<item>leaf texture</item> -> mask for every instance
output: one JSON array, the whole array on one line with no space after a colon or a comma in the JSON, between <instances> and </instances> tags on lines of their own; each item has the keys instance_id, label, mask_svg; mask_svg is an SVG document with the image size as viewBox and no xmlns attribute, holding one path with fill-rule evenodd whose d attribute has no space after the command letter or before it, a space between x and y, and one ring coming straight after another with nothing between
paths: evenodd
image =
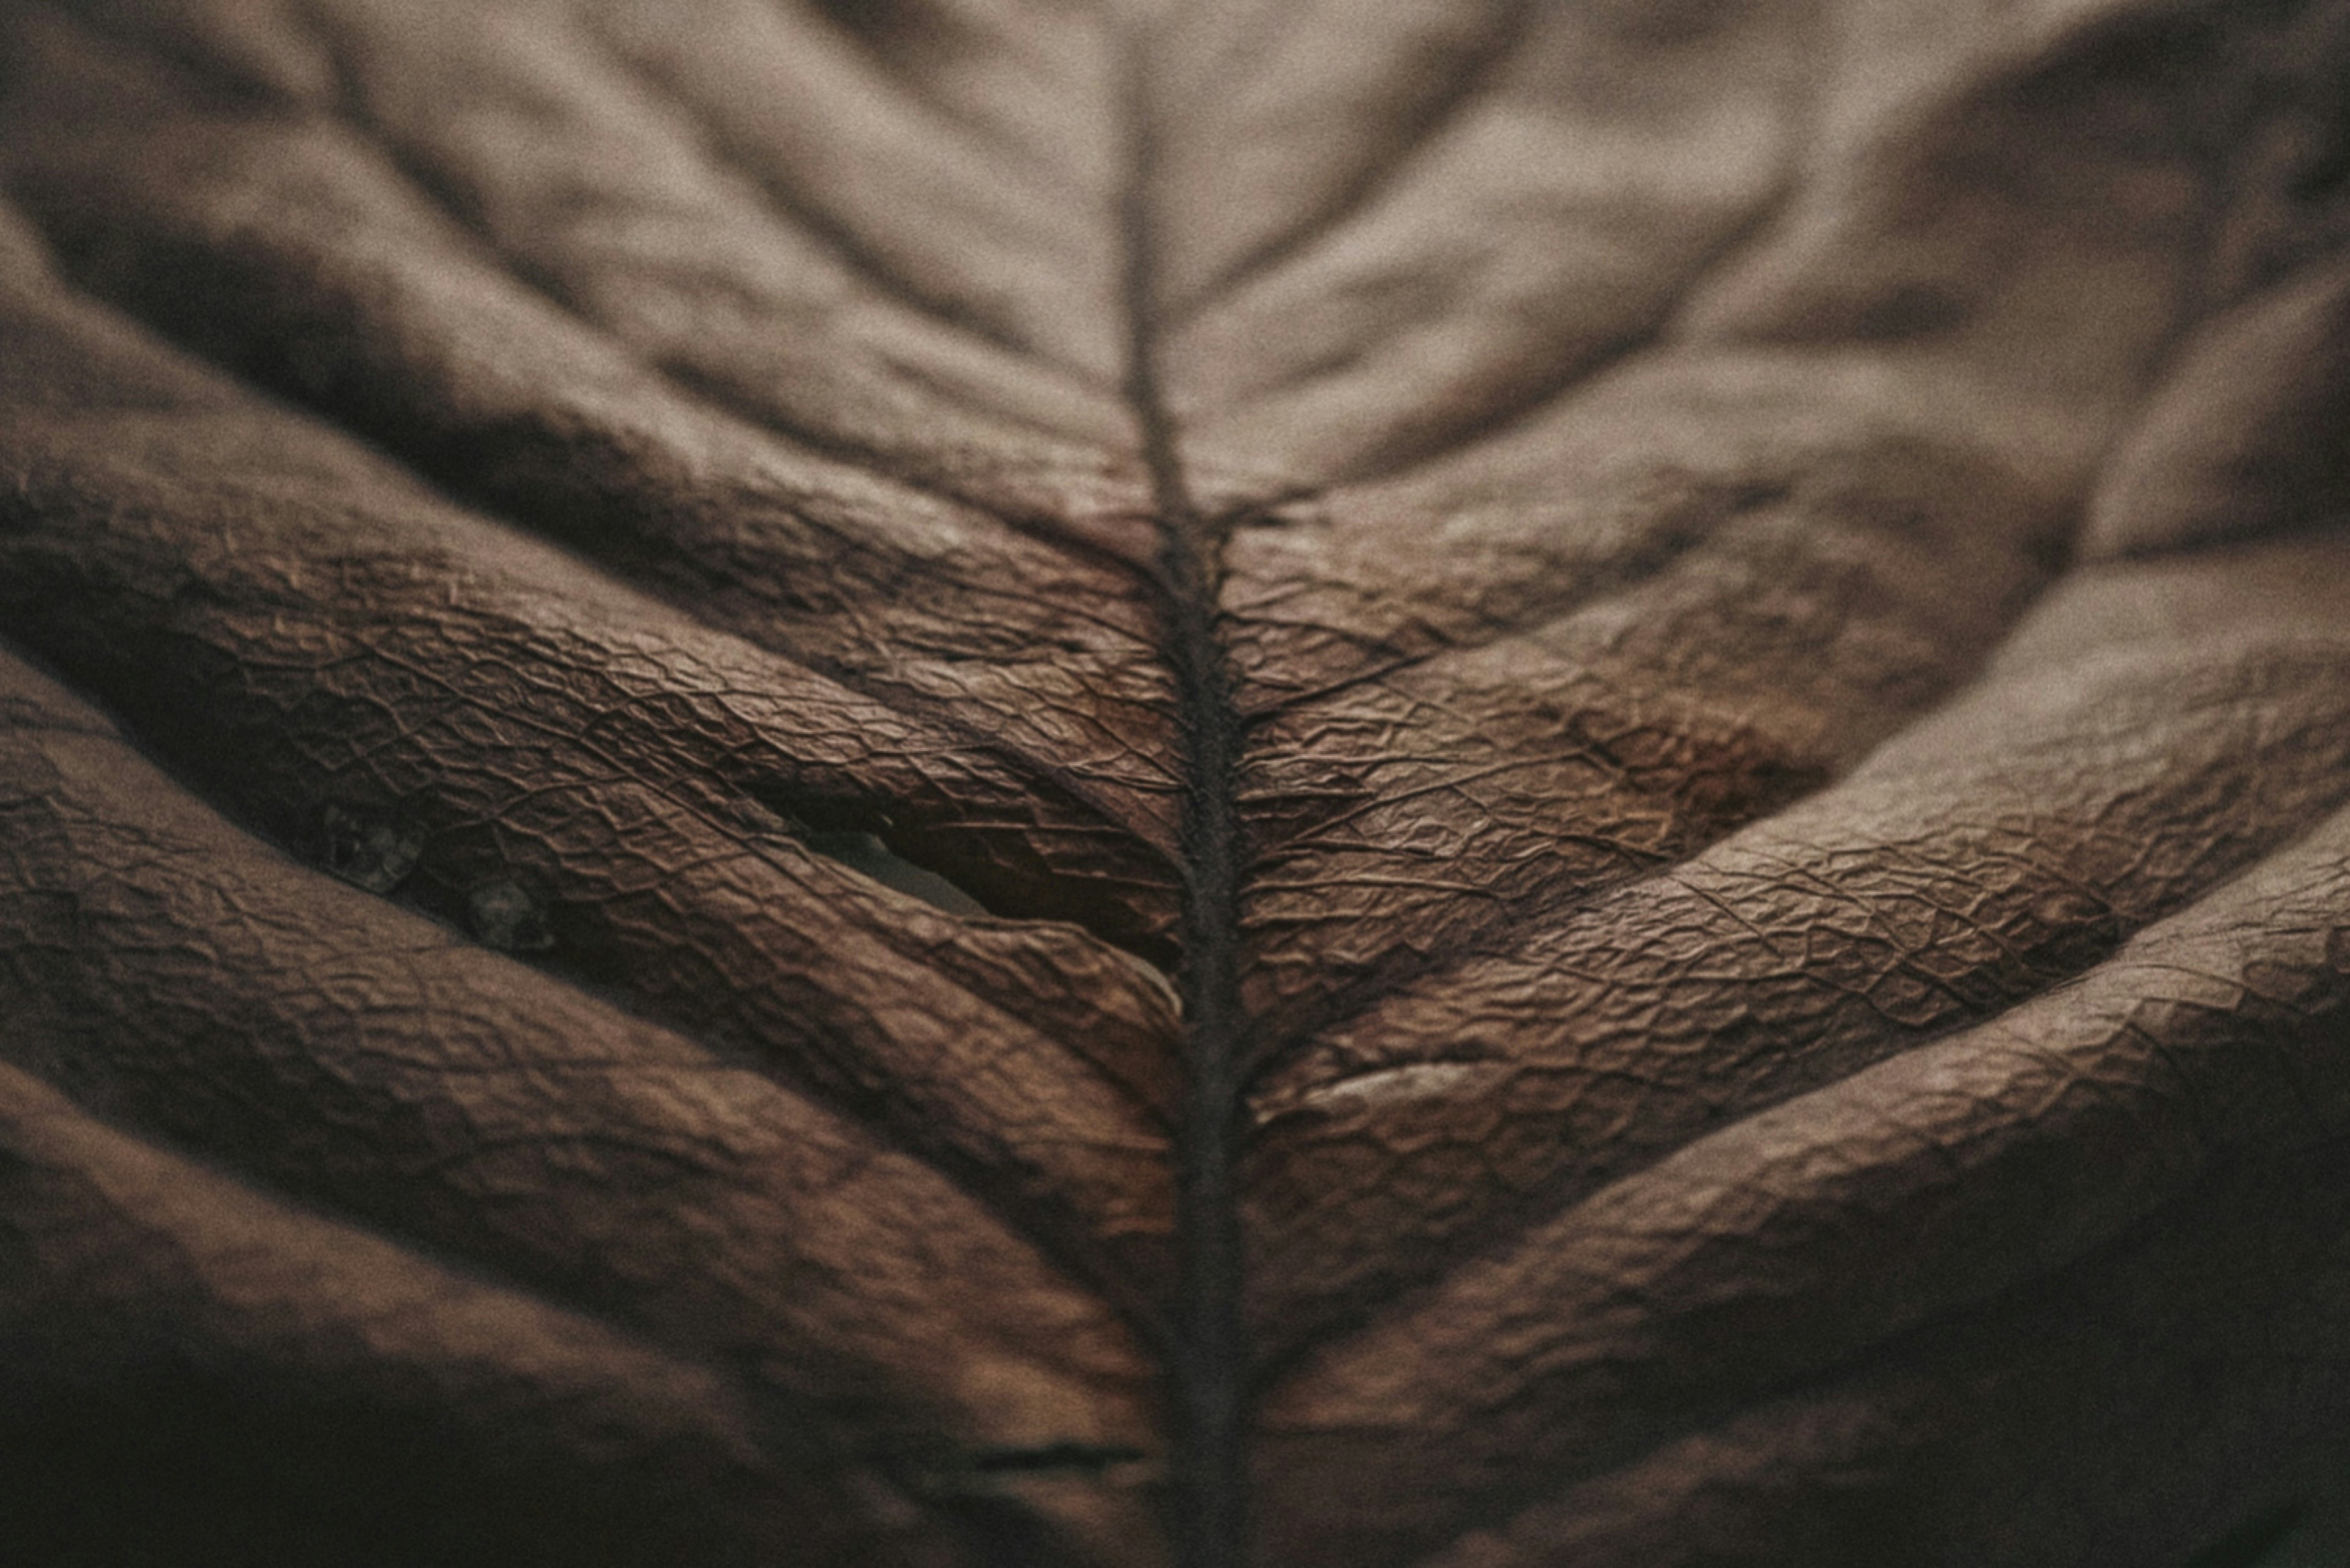
<instances>
[{"instance_id":1,"label":"leaf texture","mask_svg":"<svg viewBox=\"0 0 2350 1568\"><path fill-rule=\"evenodd\" d=\"M26 1562L859 1563L938 1568L1579 1568L1586 1564L2183 1564L2246 1520L2303 1506L2350 1459L2350 9L2330 0L20 0L0 8L0 1510Z\"/></svg>"}]
</instances>

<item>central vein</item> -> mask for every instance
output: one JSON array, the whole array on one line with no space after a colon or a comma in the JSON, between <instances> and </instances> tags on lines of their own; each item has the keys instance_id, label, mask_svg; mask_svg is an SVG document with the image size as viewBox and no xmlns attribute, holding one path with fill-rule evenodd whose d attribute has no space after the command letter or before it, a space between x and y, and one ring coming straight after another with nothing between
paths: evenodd
<instances>
[{"instance_id":1,"label":"central vein","mask_svg":"<svg viewBox=\"0 0 2350 1568\"><path fill-rule=\"evenodd\" d=\"M1168 1387L1174 1423L1170 1521L1180 1568L1240 1568L1246 1553L1245 1348L1241 1306L1243 1259L1235 1181L1241 1076L1249 1026L1240 997L1239 927L1243 846L1237 803L1240 725L1216 612L1222 579L1222 532L1191 495L1156 367L1157 299L1151 200L1156 153L1139 49L1128 77L1132 119L1130 176L1124 205L1125 303L1129 337L1126 391L1139 421L1161 540L1158 562L1165 656L1175 683L1184 748L1180 842L1184 871L1180 987L1186 1027L1185 1091L1176 1137L1176 1210L1180 1260Z\"/></svg>"}]
</instances>

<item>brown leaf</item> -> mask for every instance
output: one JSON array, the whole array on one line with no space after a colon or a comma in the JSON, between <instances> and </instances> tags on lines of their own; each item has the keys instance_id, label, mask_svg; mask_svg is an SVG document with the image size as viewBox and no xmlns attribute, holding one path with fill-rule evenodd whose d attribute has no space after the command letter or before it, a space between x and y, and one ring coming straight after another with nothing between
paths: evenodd
<instances>
[{"instance_id":1,"label":"brown leaf","mask_svg":"<svg viewBox=\"0 0 2350 1568\"><path fill-rule=\"evenodd\" d=\"M2343 520L2350 6L1857 0L20 0L0 11L0 1507L34 1561L1264 1565L2179 1564L2248 1520L2288 1517L2335 1481L2350 1396L2343 1203L2350 1102L2350 542Z\"/></svg>"}]
</instances>

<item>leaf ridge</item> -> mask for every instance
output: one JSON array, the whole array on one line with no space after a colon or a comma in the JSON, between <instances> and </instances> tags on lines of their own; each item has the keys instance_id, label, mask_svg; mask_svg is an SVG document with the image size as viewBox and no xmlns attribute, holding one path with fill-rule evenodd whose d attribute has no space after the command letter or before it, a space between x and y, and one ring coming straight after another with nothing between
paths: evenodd
<instances>
[{"instance_id":1,"label":"leaf ridge","mask_svg":"<svg viewBox=\"0 0 2350 1568\"><path fill-rule=\"evenodd\" d=\"M1087 368L1025 343L1002 327L927 289L889 265L884 255L845 223L743 155L740 147L669 78L618 44L596 20L592 8L577 12L573 33L627 79L691 128L696 140L729 174L763 198L771 214L813 237L889 297L1014 354L1045 360L1057 369L1096 386L1101 383Z\"/></svg>"},{"instance_id":2,"label":"leaf ridge","mask_svg":"<svg viewBox=\"0 0 2350 1568\"><path fill-rule=\"evenodd\" d=\"M1414 153L1439 135L1463 109L1476 102L1478 91L1509 58L1534 9L1534 0L1513 0L1508 14L1479 50L1457 65L1443 91L1433 96L1397 146L1327 200L1305 220L1235 256L1171 306L1166 325L1177 328L1213 305L1220 296L1277 267L1375 202L1395 183L1408 176ZM1283 34L1294 27L1302 8L1274 5L1265 10ZM1262 51L1269 41L1259 37L1254 43Z\"/></svg>"},{"instance_id":3,"label":"leaf ridge","mask_svg":"<svg viewBox=\"0 0 2350 1568\"><path fill-rule=\"evenodd\" d=\"M1132 574L1137 565L1128 556L1062 523L1045 509L1009 506L980 487L955 485L920 465L799 419L712 374L646 355L590 316L559 281L502 242L476 210L370 112L327 26L319 21L315 29L338 69L337 113L343 123L451 222L455 231L479 244L498 271L680 394L886 480L983 513L1015 532ZM639 86L653 104L670 109L738 184L762 195L770 216L809 235L887 299L1024 358L1044 363L1089 387L1100 384L1086 368L1040 354L983 320L951 309L894 274L869 246L730 152L726 142L674 87L608 39L583 16L571 32L625 79ZM1054 439L1065 435L1026 410L993 406L971 410L974 415ZM942 394L960 403L954 388Z\"/></svg>"},{"instance_id":4,"label":"leaf ridge","mask_svg":"<svg viewBox=\"0 0 2350 1568\"><path fill-rule=\"evenodd\" d=\"M1396 442L1348 468L1341 477L1350 483L1396 478L1486 440L1505 436L1605 378L1612 370L1670 338L1684 306L1700 296L1713 281L1732 272L1758 243L1770 236L1803 191L1796 171L1784 171L1773 192L1694 256L1675 289L1656 302L1647 321L1629 328L1617 337L1562 359L1549 375L1511 390L1468 422L1435 428L1418 440Z\"/></svg>"}]
</instances>

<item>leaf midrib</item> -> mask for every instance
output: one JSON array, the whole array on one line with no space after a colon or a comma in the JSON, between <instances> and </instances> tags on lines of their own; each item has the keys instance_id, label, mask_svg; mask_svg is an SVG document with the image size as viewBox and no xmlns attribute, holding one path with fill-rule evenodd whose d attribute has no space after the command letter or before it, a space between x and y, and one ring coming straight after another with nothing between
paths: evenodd
<instances>
[{"instance_id":1,"label":"leaf midrib","mask_svg":"<svg viewBox=\"0 0 2350 1568\"><path fill-rule=\"evenodd\" d=\"M1242 1080L1252 1025L1240 992L1240 886L1244 850L1238 801L1242 727L1219 609L1226 521L1204 514L1190 487L1156 359L1161 309L1152 192L1158 158L1144 33L1125 40L1128 177L1119 209L1128 364L1124 390L1139 427L1160 544L1151 580L1160 607L1161 657L1175 682L1182 793L1179 836L1184 1071L1173 1154L1179 1273L1166 1382L1173 1423L1168 1521L1179 1568L1241 1568L1246 1555L1245 1332L1241 1307L1243 1256L1236 1188Z\"/></svg>"}]
</instances>

